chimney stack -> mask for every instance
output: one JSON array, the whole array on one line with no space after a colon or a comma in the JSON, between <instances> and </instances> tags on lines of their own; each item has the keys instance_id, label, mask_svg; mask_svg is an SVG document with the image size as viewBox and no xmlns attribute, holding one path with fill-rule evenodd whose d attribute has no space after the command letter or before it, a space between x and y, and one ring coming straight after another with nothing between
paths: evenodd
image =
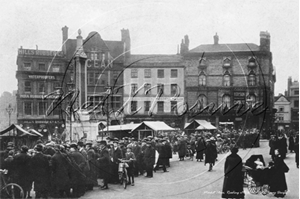
<instances>
[{"instance_id":1,"label":"chimney stack","mask_svg":"<svg viewBox=\"0 0 300 199\"><path fill-rule=\"evenodd\" d=\"M213 38L214 38L214 45L220 44L219 43L219 36L216 34L218 33L216 33Z\"/></svg>"},{"instance_id":2,"label":"chimney stack","mask_svg":"<svg viewBox=\"0 0 300 199\"><path fill-rule=\"evenodd\" d=\"M260 49L261 51L265 51L269 52L270 50L270 34L266 31L261 31L260 34Z\"/></svg>"},{"instance_id":3,"label":"chimney stack","mask_svg":"<svg viewBox=\"0 0 300 199\"><path fill-rule=\"evenodd\" d=\"M124 53L125 57L129 57L131 53L130 50L131 52L131 43L129 31L128 29L122 29L121 32L121 40L124 44Z\"/></svg>"},{"instance_id":4,"label":"chimney stack","mask_svg":"<svg viewBox=\"0 0 300 199\"><path fill-rule=\"evenodd\" d=\"M66 42L68 38L68 27L66 26L62 28L62 50L64 53L65 55L67 50L66 47Z\"/></svg>"},{"instance_id":5,"label":"chimney stack","mask_svg":"<svg viewBox=\"0 0 300 199\"><path fill-rule=\"evenodd\" d=\"M288 79L288 83L287 87L288 85L287 92L287 93L288 98L291 94L290 88L292 84L292 79L291 75Z\"/></svg>"}]
</instances>

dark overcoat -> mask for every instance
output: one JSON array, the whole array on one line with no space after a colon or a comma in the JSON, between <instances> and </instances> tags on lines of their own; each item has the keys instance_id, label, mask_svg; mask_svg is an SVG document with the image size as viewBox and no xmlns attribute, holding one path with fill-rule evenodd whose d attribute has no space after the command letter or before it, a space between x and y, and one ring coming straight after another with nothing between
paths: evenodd
<instances>
[{"instance_id":1,"label":"dark overcoat","mask_svg":"<svg viewBox=\"0 0 300 199\"><path fill-rule=\"evenodd\" d=\"M23 189L29 190L31 187L32 178L30 165L31 163L31 156L30 156L26 153L21 152L15 156L11 164L13 168L15 182L20 185Z\"/></svg>"},{"instance_id":2,"label":"dark overcoat","mask_svg":"<svg viewBox=\"0 0 300 199\"><path fill-rule=\"evenodd\" d=\"M196 159L203 159L203 154L206 148L206 145L204 140L203 139L199 139L197 142L196 147L197 154L196 155Z\"/></svg>"},{"instance_id":3,"label":"dark overcoat","mask_svg":"<svg viewBox=\"0 0 300 199\"><path fill-rule=\"evenodd\" d=\"M274 160L274 166L271 168L270 173L270 182L269 180L270 192L276 193L275 194L275 196L282 197L284 197L288 189L287 186L285 175L289 170L288 166L287 166L283 160L283 158L279 156L276 156Z\"/></svg>"},{"instance_id":4,"label":"dark overcoat","mask_svg":"<svg viewBox=\"0 0 300 199\"><path fill-rule=\"evenodd\" d=\"M162 144L160 148L159 160L161 165L167 165L168 163L169 156L168 151L168 149L166 145L164 144Z\"/></svg>"},{"instance_id":5,"label":"dark overcoat","mask_svg":"<svg viewBox=\"0 0 300 199\"><path fill-rule=\"evenodd\" d=\"M103 179L107 179L111 176L110 165L110 159L109 152L106 147L99 151L97 162L98 162L99 178Z\"/></svg>"},{"instance_id":6,"label":"dark overcoat","mask_svg":"<svg viewBox=\"0 0 300 199\"><path fill-rule=\"evenodd\" d=\"M52 168L51 166L52 174L52 183L55 187L54 186L55 190L63 190L67 189L70 184L71 180L71 169L72 169L71 165L71 161L72 160L68 159L67 155L59 151L58 150L51 158L51 162Z\"/></svg>"},{"instance_id":7,"label":"dark overcoat","mask_svg":"<svg viewBox=\"0 0 300 199\"><path fill-rule=\"evenodd\" d=\"M206 147L205 154L205 164L210 163L212 163L214 166L215 161L217 157L217 152L216 145L214 143L210 142L209 141Z\"/></svg>"},{"instance_id":8,"label":"dark overcoat","mask_svg":"<svg viewBox=\"0 0 300 199\"><path fill-rule=\"evenodd\" d=\"M90 169L87 178L88 176L88 184L98 185L97 184L97 163L96 158L97 160L96 154L93 148L91 148L87 150L87 157Z\"/></svg>"},{"instance_id":9,"label":"dark overcoat","mask_svg":"<svg viewBox=\"0 0 300 199\"><path fill-rule=\"evenodd\" d=\"M68 156L71 161L71 184L74 185L84 185L86 182L86 178L85 167L87 166L87 162L83 155L78 151L73 151L68 154Z\"/></svg>"},{"instance_id":10,"label":"dark overcoat","mask_svg":"<svg viewBox=\"0 0 300 199\"><path fill-rule=\"evenodd\" d=\"M182 140L180 142L179 140L178 149L178 153L179 157L185 157L187 150L187 146L186 141Z\"/></svg>"},{"instance_id":11,"label":"dark overcoat","mask_svg":"<svg viewBox=\"0 0 300 199\"><path fill-rule=\"evenodd\" d=\"M144 154L144 161L146 168L150 168L152 167L153 169L153 165L155 164L155 152L154 148L151 147L153 146L150 146L146 148Z\"/></svg>"},{"instance_id":12,"label":"dark overcoat","mask_svg":"<svg viewBox=\"0 0 300 199\"><path fill-rule=\"evenodd\" d=\"M172 158L173 154L172 151L172 147L170 143L168 142L167 141L165 145L167 152L167 156L169 159Z\"/></svg>"},{"instance_id":13,"label":"dark overcoat","mask_svg":"<svg viewBox=\"0 0 300 199\"><path fill-rule=\"evenodd\" d=\"M291 151L294 151L295 145L294 138L295 137L291 136L289 138L289 145L288 149Z\"/></svg>"},{"instance_id":14,"label":"dark overcoat","mask_svg":"<svg viewBox=\"0 0 300 199\"><path fill-rule=\"evenodd\" d=\"M34 190L37 191L42 191L42 192L51 190L50 189L50 177L51 173L49 161L47 155L45 155L42 153L36 153L31 159L31 167L33 176L34 186Z\"/></svg>"},{"instance_id":15,"label":"dark overcoat","mask_svg":"<svg viewBox=\"0 0 300 199\"><path fill-rule=\"evenodd\" d=\"M222 193L222 198L244 198L243 183L242 160L239 155L235 154L230 154L226 159L224 167L224 179Z\"/></svg>"}]
</instances>

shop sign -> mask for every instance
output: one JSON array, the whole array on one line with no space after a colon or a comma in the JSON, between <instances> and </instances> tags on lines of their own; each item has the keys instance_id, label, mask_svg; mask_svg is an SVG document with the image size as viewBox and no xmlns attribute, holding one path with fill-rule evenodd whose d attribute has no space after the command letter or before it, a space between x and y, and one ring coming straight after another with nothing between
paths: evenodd
<instances>
[{"instance_id":1,"label":"shop sign","mask_svg":"<svg viewBox=\"0 0 300 199\"><path fill-rule=\"evenodd\" d=\"M57 51L41 50L25 49L18 49L18 55L24 55L41 56L48 56L55 57L53 56L63 57L64 55L62 51Z\"/></svg>"},{"instance_id":2,"label":"shop sign","mask_svg":"<svg viewBox=\"0 0 300 199\"><path fill-rule=\"evenodd\" d=\"M55 76L43 75L28 75L28 78L30 79L34 79L49 80L55 80Z\"/></svg>"},{"instance_id":3,"label":"shop sign","mask_svg":"<svg viewBox=\"0 0 300 199\"><path fill-rule=\"evenodd\" d=\"M20 122L20 123L27 124L56 124L63 123L63 120L23 120L21 121Z\"/></svg>"},{"instance_id":4,"label":"shop sign","mask_svg":"<svg viewBox=\"0 0 300 199\"><path fill-rule=\"evenodd\" d=\"M36 95L26 94L22 94L21 93L20 98L24 98L37 99L42 99L46 96L44 95ZM51 95L46 98L48 99L54 99L57 97L55 96Z\"/></svg>"}]
</instances>

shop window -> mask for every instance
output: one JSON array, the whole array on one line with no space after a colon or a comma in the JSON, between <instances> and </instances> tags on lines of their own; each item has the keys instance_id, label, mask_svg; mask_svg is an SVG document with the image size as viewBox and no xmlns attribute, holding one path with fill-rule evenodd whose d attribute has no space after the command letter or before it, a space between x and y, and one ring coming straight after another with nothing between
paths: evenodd
<instances>
[{"instance_id":1,"label":"shop window","mask_svg":"<svg viewBox=\"0 0 300 199\"><path fill-rule=\"evenodd\" d=\"M45 115L46 113L47 107L47 103L45 102L39 102L38 105L38 114L41 115Z\"/></svg>"}]
</instances>

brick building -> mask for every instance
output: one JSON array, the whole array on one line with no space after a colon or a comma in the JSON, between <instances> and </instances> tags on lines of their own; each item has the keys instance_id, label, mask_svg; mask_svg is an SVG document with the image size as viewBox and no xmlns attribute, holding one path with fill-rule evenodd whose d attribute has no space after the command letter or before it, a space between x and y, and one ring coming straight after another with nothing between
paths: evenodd
<instances>
[{"instance_id":1,"label":"brick building","mask_svg":"<svg viewBox=\"0 0 300 199\"><path fill-rule=\"evenodd\" d=\"M275 97L274 101L274 108L277 110L275 114L275 121L276 129L281 130L286 130L290 129L291 117L291 103L287 98L287 97L281 94L281 95Z\"/></svg>"},{"instance_id":2,"label":"brick building","mask_svg":"<svg viewBox=\"0 0 300 199\"><path fill-rule=\"evenodd\" d=\"M224 44L219 44L219 35L215 35L213 44L200 45L193 49L189 50L189 39L187 35L182 41L180 52L183 56L185 68L186 98L189 109L186 119L188 121L192 119L205 119L218 126L219 122L234 122L236 128L249 127L260 127L263 122L265 128L270 128L272 121L272 114L274 90L274 84L276 80L272 62L272 54L270 51L270 34L267 32L260 32L260 45L250 43ZM233 107L237 103L245 104L241 111L242 113L246 108L256 103L263 103L262 107L258 108L261 110L266 107L268 107L266 111L260 114L255 115L248 111L248 112L242 115L236 113L237 106L233 110L227 111L229 107ZM211 108L213 104L215 109L220 108L225 110L220 110L215 113L200 110L209 105ZM258 109L255 113L259 113Z\"/></svg>"},{"instance_id":3,"label":"brick building","mask_svg":"<svg viewBox=\"0 0 300 199\"><path fill-rule=\"evenodd\" d=\"M51 93L60 88L65 86L62 82L65 73L66 63L65 54L61 51L55 51L32 49L23 49L22 47L18 49L17 64L18 68L16 73L16 77L18 81L17 102L17 122L26 129L28 128L32 128L40 132L46 137L56 132L62 132L65 126L61 113L62 105L60 105L53 111L50 110L57 105L52 103L55 97L54 95L50 96L46 99L44 98L47 94ZM46 113L48 108L48 116Z\"/></svg>"}]
</instances>

